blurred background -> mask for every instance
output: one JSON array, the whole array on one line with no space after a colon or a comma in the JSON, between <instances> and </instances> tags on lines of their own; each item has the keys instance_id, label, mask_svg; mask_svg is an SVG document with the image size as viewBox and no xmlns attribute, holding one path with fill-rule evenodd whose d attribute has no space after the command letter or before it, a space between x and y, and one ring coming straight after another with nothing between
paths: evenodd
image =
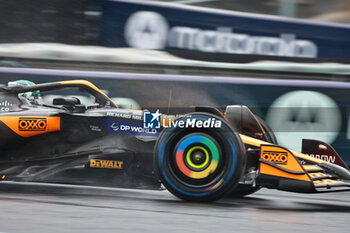
<instances>
[{"instance_id":1,"label":"blurred background","mask_svg":"<svg viewBox=\"0 0 350 233\"><path fill-rule=\"evenodd\" d=\"M176 2L181 4L185 4L201 6L220 9L263 14L284 16L289 17L307 19L328 22L333 22L350 23L350 6L348 1L344 0L265 0L261 1L257 0L189 0L163 0L163 2Z\"/></svg>"},{"instance_id":2,"label":"blurred background","mask_svg":"<svg viewBox=\"0 0 350 233\"><path fill-rule=\"evenodd\" d=\"M94 45L99 43L99 35L101 28L101 20L104 12L102 6L106 0L38 0L34 1L22 0L0 0L1 29L0 40L1 43L21 42L56 42L74 44L87 44ZM270 15L290 17L322 22L327 22L350 23L350 3L346 0L243 0L161 0L155 2L172 3L188 6L198 6L210 9L217 9L230 10L238 12L254 13ZM141 0L141 2L153 2L149 0Z\"/></svg>"},{"instance_id":3,"label":"blurred background","mask_svg":"<svg viewBox=\"0 0 350 233\"><path fill-rule=\"evenodd\" d=\"M302 138L314 138L330 143L350 164L350 78L350 5L348 0L164 0L157 1L135 0L0 0L0 82L6 86L9 81L25 79L40 83L68 79L86 79L92 81L112 97L120 107L140 109L159 109L167 113L175 113L196 106L207 105L223 109L230 104L244 104L252 108L255 113L267 121L276 133L281 145L300 150ZM54 93L50 96L72 95L71 93ZM89 100L85 95L79 98ZM48 101L51 96L44 97Z\"/></svg>"}]
</instances>

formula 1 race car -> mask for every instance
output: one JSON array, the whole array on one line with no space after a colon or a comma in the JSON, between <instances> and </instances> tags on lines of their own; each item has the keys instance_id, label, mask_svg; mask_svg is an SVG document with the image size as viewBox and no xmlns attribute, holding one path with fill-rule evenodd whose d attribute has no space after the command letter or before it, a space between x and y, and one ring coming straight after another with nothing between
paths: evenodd
<instances>
[{"instance_id":1,"label":"formula 1 race car","mask_svg":"<svg viewBox=\"0 0 350 233\"><path fill-rule=\"evenodd\" d=\"M82 80L73 80L30 85L0 86L0 152L0 176L2 180L64 183L139 188L149 188L160 189L162 184L173 194L183 199L193 201L212 201L227 195L238 196L248 195L264 187L287 191L314 193L318 192L350 190L350 170L330 145L314 140L304 140L301 153L278 146L274 134L264 121L255 115L245 106L235 105L227 106L224 113L213 107L196 107L194 112L179 116L162 114L148 111L121 109L106 95L90 82ZM95 100L91 105L83 105L77 97L65 97L53 98L49 104L39 101L40 96L52 91L57 91L72 88L91 94ZM328 162L309 156L309 154L318 155L328 158Z\"/></svg>"}]
</instances>

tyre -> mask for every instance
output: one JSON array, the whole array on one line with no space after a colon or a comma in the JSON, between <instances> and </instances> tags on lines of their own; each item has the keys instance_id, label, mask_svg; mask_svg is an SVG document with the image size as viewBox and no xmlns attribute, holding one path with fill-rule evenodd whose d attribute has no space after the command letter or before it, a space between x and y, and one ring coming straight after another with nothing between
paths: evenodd
<instances>
[{"instance_id":1,"label":"tyre","mask_svg":"<svg viewBox=\"0 0 350 233\"><path fill-rule=\"evenodd\" d=\"M186 122L200 121L204 122L211 121L221 121L221 127L217 128L200 128L196 127L188 128L173 127L164 129L157 141L154 152L155 170L159 178L165 187L174 195L182 199L190 201L213 201L222 197L237 186L245 167L246 160L244 146L238 134L225 120L218 116L207 113L192 113L176 120L176 122Z\"/></svg>"},{"instance_id":2,"label":"tyre","mask_svg":"<svg viewBox=\"0 0 350 233\"><path fill-rule=\"evenodd\" d=\"M229 196L237 198L243 197L254 193L260 190L262 188L258 186L257 187L253 187L250 185L243 184L239 184L229 195ZM277 144L277 140L275 135L272 130L265 121L260 118L261 117L256 116L256 117L259 121L265 132L265 137L267 142L269 142L273 144Z\"/></svg>"}]
</instances>

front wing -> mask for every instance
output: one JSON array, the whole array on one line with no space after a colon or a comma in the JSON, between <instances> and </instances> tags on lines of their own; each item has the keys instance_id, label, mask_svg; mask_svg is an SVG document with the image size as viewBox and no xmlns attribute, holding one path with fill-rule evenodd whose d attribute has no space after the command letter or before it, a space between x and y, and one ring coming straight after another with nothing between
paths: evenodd
<instances>
[{"instance_id":1,"label":"front wing","mask_svg":"<svg viewBox=\"0 0 350 233\"><path fill-rule=\"evenodd\" d=\"M337 191L350 191L350 171L346 165L340 162L336 164L324 161L302 153L293 151L277 145L270 144L260 140L254 139L241 135L243 142L251 145L260 147L259 165L258 174L256 180L256 184L263 187L272 188L285 191L308 193L313 193ZM337 160L342 161L340 157L336 154ZM330 146L324 143L321 144L330 147Z\"/></svg>"}]
</instances>

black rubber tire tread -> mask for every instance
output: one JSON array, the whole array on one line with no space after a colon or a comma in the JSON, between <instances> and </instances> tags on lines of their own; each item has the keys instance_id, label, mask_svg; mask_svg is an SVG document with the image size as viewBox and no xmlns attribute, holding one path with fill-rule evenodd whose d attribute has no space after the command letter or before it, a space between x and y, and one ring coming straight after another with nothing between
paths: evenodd
<instances>
[{"instance_id":1,"label":"black rubber tire tread","mask_svg":"<svg viewBox=\"0 0 350 233\"><path fill-rule=\"evenodd\" d=\"M179 128L168 128L163 130L157 141L154 152L155 171L158 177L163 184L171 193L180 198L188 201L205 202L217 200L225 196L235 188L238 184L246 165L246 159L244 146L236 130L231 127L224 119L216 115L208 113L195 112L187 114L187 116L205 118L209 118L223 121L221 129L214 129L211 131L205 131L205 133L216 140L222 152L223 159L222 165L220 168L218 177L215 177L215 172L212 174L216 183L209 185L212 189L208 192L202 187L190 184L191 180L187 183L181 182L171 166L170 160L173 155L174 145L184 137L192 133L196 133L200 130L196 128L191 129ZM235 146L234 151L231 146L234 144ZM178 119L183 119L186 117L182 117ZM235 163L235 167L231 165ZM199 192L201 196L198 195Z\"/></svg>"}]
</instances>

